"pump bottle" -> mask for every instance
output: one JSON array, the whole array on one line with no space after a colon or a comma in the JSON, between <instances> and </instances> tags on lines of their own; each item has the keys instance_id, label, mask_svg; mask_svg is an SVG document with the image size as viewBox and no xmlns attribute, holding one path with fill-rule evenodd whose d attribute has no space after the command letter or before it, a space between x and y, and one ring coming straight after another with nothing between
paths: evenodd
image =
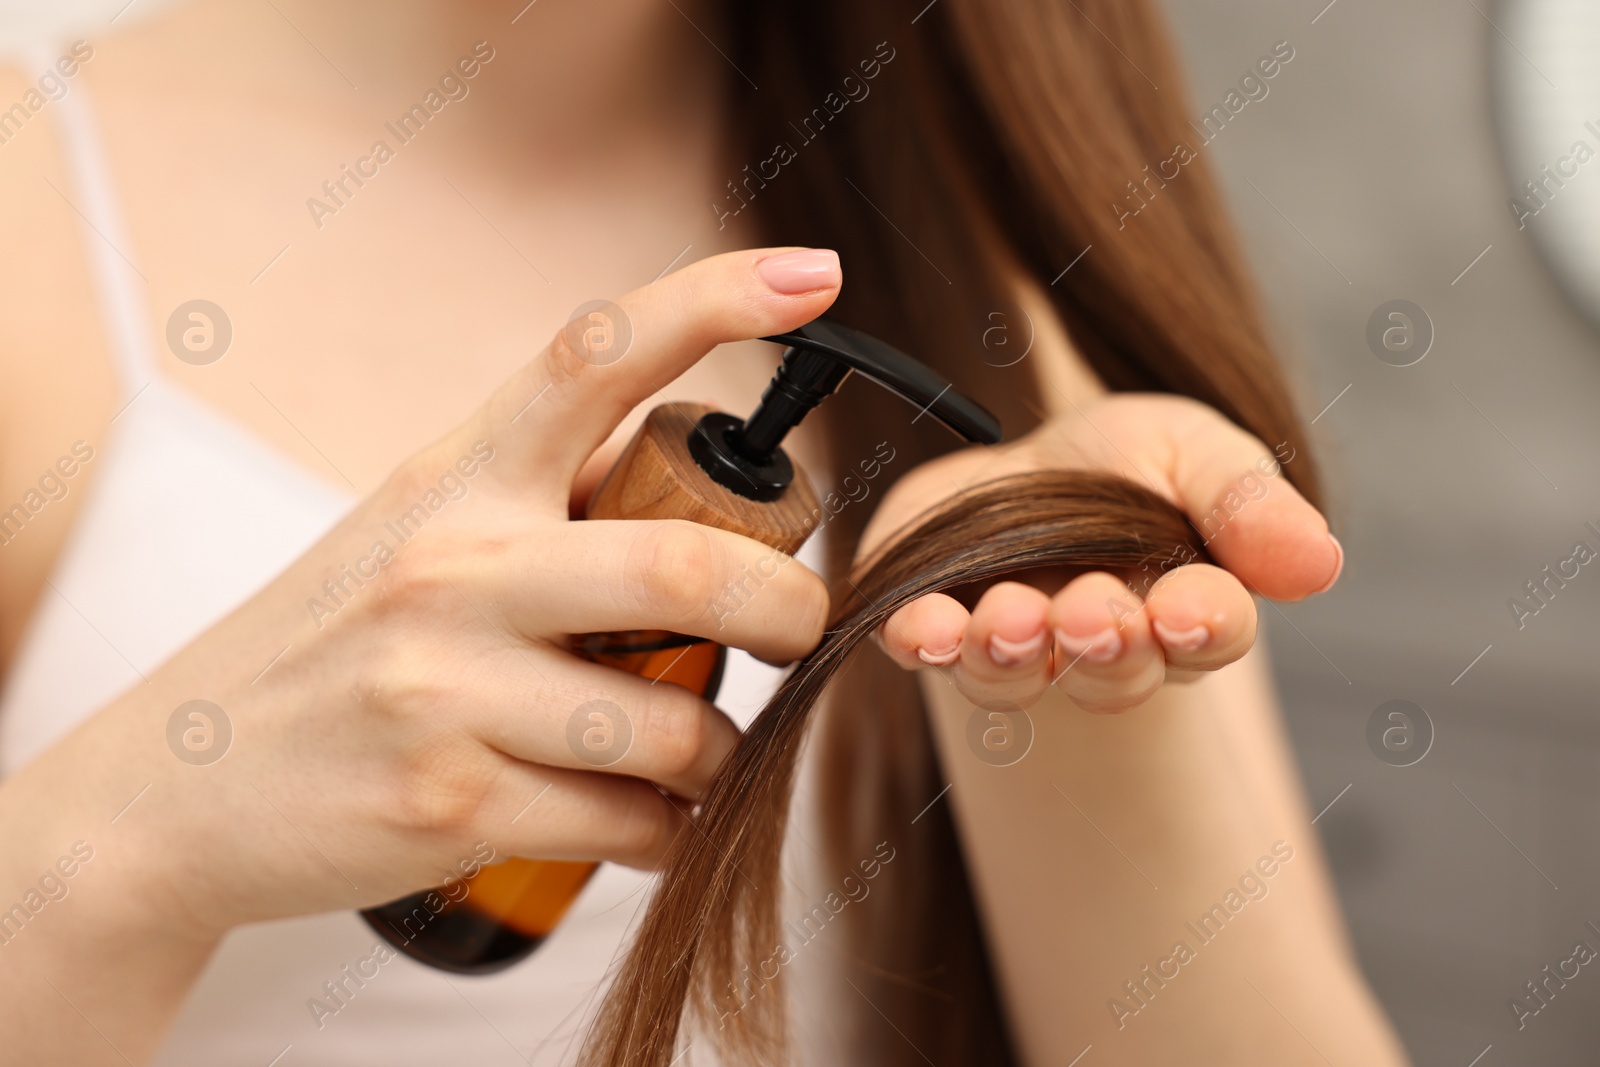
<instances>
[{"instance_id":1,"label":"pump bottle","mask_svg":"<svg viewBox=\"0 0 1600 1067\"><path fill-rule=\"evenodd\" d=\"M748 536L792 556L819 523L822 514L813 484L780 447L785 435L855 372L892 391L966 440L992 444L1001 438L995 417L922 364L881 341L826 319L818 319L788 334L765 338L788 347L755 412L746 421L697 405L670 403L654 409L594 494L585 517L593 519L685 519ZM450 972L477 974L499 971L528 956L549 936L599 865L514 858L486 867L456 886L416 894L361 913L379 933L410 957ZM569 646L575 655L658 681L679 684L709 700L716 696L727 649L711 641L658 630L574 635ZM596 720L598 730L616 725Z\"/></svg>"}]
</instances>

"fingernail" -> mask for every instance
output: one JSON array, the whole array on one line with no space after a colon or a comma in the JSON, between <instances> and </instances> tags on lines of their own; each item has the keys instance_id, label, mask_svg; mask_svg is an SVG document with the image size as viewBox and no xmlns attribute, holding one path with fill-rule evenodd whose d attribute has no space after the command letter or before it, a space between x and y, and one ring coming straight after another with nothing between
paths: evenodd
<instances>
[{"instance_id":1,"label":"fingernail","mask_svg":"<svg viewBox=\"0 0 1600 1067\"><path fill-rule=\"evenodd\" d=\"M1328 580L1316 593L1323 593L1331 589L1338 580L1342 572L1345 556L1340 541L1330 533L1329 539L1335 549L1336 555L1336 562L1332 574Z\"/></svg>"},{"instance_id":2,"label":"fingernail","mask_svg":"<svg viewBox=\"0 0 1600 1067\"><path fill-rule=\"evenodd\" d=\"M933 651L918 647L917 655L924 663L935 666L947 665L952 662L958 657L960 647L959 642L945 650Z\"/></svg>"},{"instance_id":3,"label":"fingernail","mask_svg":"<svg viewBox=\"0 0 1600 1067\"><path fill-rule=\"evenodd\" d=\"M1046 633L1041 631L1033 637L1021 642L1010 641L995 635L991 636L988 648L990 658L997 664L1003 666L1012 666L1027 662L1035 658L1043 651L1046 639Z\"/></svg>"},{"instance_id":4,"label":"fingernail","mask_svg":"<svg viewBox=\"0 0 1600 1067\"><path fill-rule=\"evenodd\" d=\"M1201 648L1210 638L1210 632L1204 624L1182 631L1175 630L1156 620L1152 626L1164 647L1180 651L1191 651Z\"/></svg>"},{"instance_id":5,"label":"fingernail","mask_svg":"<svg viewBox=\"0 0 1600 1067\"><path fill-rule=\"evenodd\" d=\"M1115 659L1122 652L1123 644L1121 636L1114 628L1108 628L1088 637L1077 637L1059 629L1054 634L1059 647L1074 661L1081 659L1096 663L1106 663Z\"/></svg>"},{"instance_id":6,"label":"fingernail","mask_svg":"<svg viewBox=\"0 0 1600 1067\"><path fill-rule=\"evenodd\" d=\"M842 278L838 254L830 249L805 249L778 254L762 260L757 264L757 271L768 286L778 293L791 295L811 292L840 285Z\"/></svg>"}]
</instances>

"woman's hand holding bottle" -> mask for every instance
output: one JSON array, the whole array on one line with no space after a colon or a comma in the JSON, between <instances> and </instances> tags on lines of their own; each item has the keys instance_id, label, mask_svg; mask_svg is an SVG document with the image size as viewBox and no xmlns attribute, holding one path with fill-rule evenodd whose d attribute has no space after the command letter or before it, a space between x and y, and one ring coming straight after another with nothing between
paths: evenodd
<instances>
[{"instance_id":1,"label":"woman's hand holding bottle","mask_svg":"<svg viewBox=\"0 0 1600 1067\"><path fill-rule=\"evenodd\" d=\"M134 926L202 944L241 922L377 904L458 875L486 840L497 854L653 865L686 821L681 802L699 795L737 733L714 706L682 689L588 663L566 651L567 634L657 628L706 637L776 662L799 658L819 640L828 607L824 583L804 566L785 566L737 613L715 610L723 585L773 550L751 539L685 522L572 522L567 511L578 470L630 411L718 344L792 329L826 311L842 285L837 257L830 251L765 249L707 258L621 299L607 312L632 338L623 351L588 348L581 328L564 331L451 435L408 460L319 543L254 598L5 784L0 800L9 843L0 862L19 879L79 838L97 849L91 878L78 878L78 917L107 934ZM198 767L169 751L168 718L190 700L211 701L225 713L233 735L224 759ZM569 742L569 719L590 700L614 703L631 727L628 749L602 769Z\"/></svg>"}]
</instances>

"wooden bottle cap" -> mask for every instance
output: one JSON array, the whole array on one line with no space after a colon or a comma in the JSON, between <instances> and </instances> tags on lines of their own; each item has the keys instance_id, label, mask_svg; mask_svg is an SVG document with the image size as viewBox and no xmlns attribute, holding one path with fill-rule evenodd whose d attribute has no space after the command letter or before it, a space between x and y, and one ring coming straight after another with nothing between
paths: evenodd
<instances>
[{"instance_id":1,"label":"wooden bottle cap","mask_svg":"<svg viewBox=\"0 0 1600 1067\"><path fill-rule=\"evenodd\" d=\"M744 535L792 556L817 526L822 515L815 490L805 472L797 468L794 481L777 501L765 502L748 499L716 483L690 455L687 442L699 419L713 409L697 404L671 403L654 408L595 492L586 511L591 519L682 519Z\"/></svg>"}]
</instances>

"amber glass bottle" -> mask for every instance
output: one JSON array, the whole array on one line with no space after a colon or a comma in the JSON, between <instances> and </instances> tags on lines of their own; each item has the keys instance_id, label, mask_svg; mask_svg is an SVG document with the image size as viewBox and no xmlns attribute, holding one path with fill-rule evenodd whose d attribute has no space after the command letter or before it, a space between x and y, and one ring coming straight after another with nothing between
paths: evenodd
<instances>
[{"instance_id":1,"label":"amber glass bottle","mask_svg":"<svg viewBox=\"0 0 1600 1067\"><path fill-rule=\"evenodd\" d=\"M533 952L555 927L596 869L597 864L515 858L484 868L466 882L468 892L431 890L364 911L363 916L387 940L409 956L442 969L462 973L489 973L509 966ZM674 404L655 409L595 493L586 510L588 519L685 519L757 539L791 555L815 526L818 500L808 480L800 472L782 501L757 502L729 492L706 476L689 453L688 442L706 408L690 404ZM581 657L660 682L675 683L713 700L721 679L726 651L720 644L663 631L631 631L574 636L569 647Z\"/></svg>"},{"instance_id":2,"label":"amber glass bottle","mask_svg":"<svg viewBox=\"0 0 1600 1067\"><path fill-rule=\"evenodd\" d=\"M417 960L456 973L483 974L506 968L531 954L549 935L596 870L596 863L512 859L484 868L465 882L465 895L455 888L450 899L440 890L423 892L362 912L370 924L392 944ZM662 631L631 631L575 636L570 644L575 655L657 681L679 684L713 700L721 680L726 650L723 646ZM445 902L437 913L427 906L430 895L434 905Z\"/></svg>"}]
</instances>

